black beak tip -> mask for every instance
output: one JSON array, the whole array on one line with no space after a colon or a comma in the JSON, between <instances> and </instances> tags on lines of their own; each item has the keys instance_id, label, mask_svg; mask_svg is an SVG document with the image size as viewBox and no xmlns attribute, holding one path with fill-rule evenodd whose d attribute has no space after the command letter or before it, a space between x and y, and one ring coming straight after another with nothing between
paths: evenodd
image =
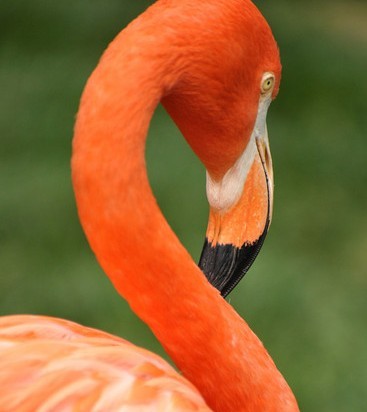
<instances>
[{"instance_id":1,"label":"black beak tip","mask_svg":"<svg viewBox=\"0 0 367 412\"><path fill-rule=\"evenodd\" d=\"M225 297L233 290L250 268L257 256L264 242L268 228L268 224L257 241L250 245L246 244L239 248L231 244L218 244L213 246L206 238L198 265L205 275L210 283L219 290L222 296Z\"/></svg>"}]
</instances>

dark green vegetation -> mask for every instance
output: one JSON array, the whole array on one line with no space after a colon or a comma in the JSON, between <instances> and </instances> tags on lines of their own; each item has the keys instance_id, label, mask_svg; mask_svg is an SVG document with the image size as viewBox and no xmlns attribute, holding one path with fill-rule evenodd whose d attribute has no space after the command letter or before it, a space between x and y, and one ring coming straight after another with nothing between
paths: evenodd
<instances>
[{"instance_id":1,"label":"dark green vegetation","mask_svg":"<svg viewBox=\"0 0 367 412\"><path fill-rule=\"evenodd\" d=\"M364 411L367 376L367 323L366 319L367 263L367 143L366 99L367 93L367 4L363 1L257 1L270 23L280 46L284 70L280 95L270 110L268 124L273 156L276 182L274 220L263 250L254 266L230 297L231 302L262 339L297 395L302 411ZM83 85L106 45L125 24L152 2L120 0L78 0L71 2L52 2L44 0L1 0L0 8L0 314L35 313L63 317L118 334L142 346L162 352L147 328L138 321L104 276L87 245L78 223L70 181L69 160L73 123ZM148 163L153 187L168 220L197 261L204 240L207 212L204 171L161 108L154 119L148 144Z\"/></svg>"}]
</instances>

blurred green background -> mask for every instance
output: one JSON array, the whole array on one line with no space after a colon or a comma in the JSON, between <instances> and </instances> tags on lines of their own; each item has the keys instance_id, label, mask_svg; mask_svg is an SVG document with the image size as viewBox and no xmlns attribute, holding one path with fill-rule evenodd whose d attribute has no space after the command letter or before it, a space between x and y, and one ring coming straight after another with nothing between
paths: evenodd
<instances>
[{"instance_id":1,"label":"blurred green background","mask_svg":"<svg viewBox=\"0 0 367 412\"><path fill-rule=\"evenodd\" d=\"M295 392L302 411L366 411L367 351L366 293L367 289L367 103L367 3L363 1L262 1L256 2L272 27L279 44L284 68L280 95L271 108L268 119L276 181L274 220L264 248L250 272L230 297L230 301L263 341ZM59 2L46 0L0 0L0 314L35 313L63 317L114 333L160 353L161 349L149 331L132 313L102 273L87 245L77 219L70 179L69 162L73 123L83 85L109 41L132 19L153 1L134 0L79 0ZM173 228L197 261L204 238L207 216L204 171L163 110L159 109L153 121L148 142L148 163L151 180L160 204Z\"/></svg>"}]
</instances>

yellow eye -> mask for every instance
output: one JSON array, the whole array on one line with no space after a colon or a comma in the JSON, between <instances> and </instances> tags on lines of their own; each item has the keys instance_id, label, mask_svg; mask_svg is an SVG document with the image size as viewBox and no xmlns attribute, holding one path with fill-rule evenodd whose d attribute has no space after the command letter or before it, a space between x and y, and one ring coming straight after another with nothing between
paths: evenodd
<instances>
[{"instance_id":1,"label":"yellow eye","mask_svg":"<svg viewBox=\"0 0 367 412\"><path fill-rule=\"evenodd\" d=\"M271 73L265 73L262 80L261 85L261 92L264 94L268 92L273 89L275 81L275 78L273 74Z\"/></svg>"}]
</instances>

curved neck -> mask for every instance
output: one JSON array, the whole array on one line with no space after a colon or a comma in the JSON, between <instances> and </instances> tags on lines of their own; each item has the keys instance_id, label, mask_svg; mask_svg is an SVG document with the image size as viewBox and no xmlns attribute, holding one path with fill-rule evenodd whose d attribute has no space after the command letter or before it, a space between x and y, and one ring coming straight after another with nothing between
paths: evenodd
<instances>
[{"instance_id":1,"label":"curved neck","mask_svg":"<svg viewBox=\"0 0 367 412\"><path fill-rule=\"evenodd\" d=\"M225 411L230 410L297 410L293 395L260 342L247 325L208 282L171 230L160 211L149 186L144 159L145 141L151 117L158 102L176 83L185 69L173 51L156 44L154 51L139 32L147 27L138 22L131 25L116 38L105 53L85 89L77 119L73 147L72 172L79 216L90 244L98 260L118 291L142 320L147 323L184 375L196 386L213 409ZM165 55L156 59L157 50L166 50Z\"/></svg>"}]
</instances>

